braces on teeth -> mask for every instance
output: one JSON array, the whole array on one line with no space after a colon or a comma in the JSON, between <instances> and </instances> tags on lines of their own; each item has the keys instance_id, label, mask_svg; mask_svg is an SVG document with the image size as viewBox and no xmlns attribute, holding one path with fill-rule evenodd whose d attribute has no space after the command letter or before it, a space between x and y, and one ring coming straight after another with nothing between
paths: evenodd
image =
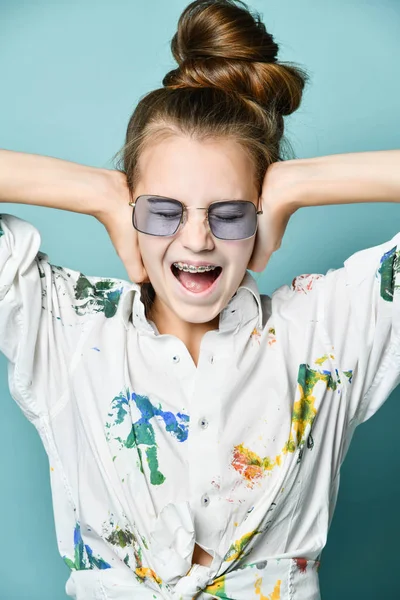
<instances>
[{"instance_id":1,"label":"braces on teeth","mask_svg":"<svg viewBox=\"0 0 400 600\"><path fill-rule=\"evenodd\" d=\"M180 263L173 263L174 266L183 271L195 273L196 272L202 272L214 270L217 266L206 265L208 266L202 266L196 267L192 265L187 265L186 263L182 263L178 262Z\"/></svg>"}]
</instances>

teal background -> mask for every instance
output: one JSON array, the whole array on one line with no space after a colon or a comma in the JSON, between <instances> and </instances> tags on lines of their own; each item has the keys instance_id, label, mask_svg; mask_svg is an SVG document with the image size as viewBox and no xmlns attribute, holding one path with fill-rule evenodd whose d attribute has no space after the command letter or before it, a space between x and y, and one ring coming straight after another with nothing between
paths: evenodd
<instances>
[{"instance_id":1,"label":"teal background","mask_svg":"<svg viewBox=\"0 0 400 600\"><path fill-rule=\"evenodd\" d=\"M0 147L53 156L95 166L112 168L111 157L122 145L129 117L141 95L160 86L165 73L176 66L168 47L180 14L188 2L182 0L112 1L89 0L48 2L41 0L0 0ZM400 148L399 98L400 10L399 0L335 0L325 1L253 0L248 6L260 10L268 29L282 48L278 58L303 64L312 76L300 110L286 120L286 131L297 157ZM400 392L398 388L376 415L357 430L343 468L338 504L323 557L320 573L322 600L399 598L397 543L399 534L400 472L397 436L400 413ZM1 429L0 444L1 517L0 572L0 600L62 600L67 598L64 589L69 571L58 554L50 493L47 457L34 427L27 421L9 394L5 358L0 356ZM291 219L280 250L273 256L265 272L258 278L261 291L269 294L301 273L325 273L330 268L339 268L351 253L386 241L399 231L400 211L397 205L372 203L300 209ZM31 221L42 233L42 247L52 262L95 275L128 278L103 226L91 217L46 208L6 204L1 210Z\"/></svg>"}]
</instances>

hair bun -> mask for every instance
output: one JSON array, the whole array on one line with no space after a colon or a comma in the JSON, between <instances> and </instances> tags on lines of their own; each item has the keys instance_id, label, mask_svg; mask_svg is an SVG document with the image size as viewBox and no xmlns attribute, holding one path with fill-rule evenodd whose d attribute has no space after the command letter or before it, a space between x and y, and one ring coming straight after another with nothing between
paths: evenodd
<instances>
[{"instance_id":1,"label":"hair bun","mask_svg":"<svg viewBox=\"0 0 400 600\"><path fill-rule=\"evenodd\" d=\"M279 48L272 35L268 33L258 13L252 14L242 0L195 0L186 7L179 18L177 31L171 41L172 54L180 67L167 73L163 80L163 86L174 89L189 87L218 87L231 94L235 93L255 101L266 108L274 109L284 116L290 114L298 108L307 76L304 71L289 64L277 63L277 56Z\"/></svg>"}]
</instances>

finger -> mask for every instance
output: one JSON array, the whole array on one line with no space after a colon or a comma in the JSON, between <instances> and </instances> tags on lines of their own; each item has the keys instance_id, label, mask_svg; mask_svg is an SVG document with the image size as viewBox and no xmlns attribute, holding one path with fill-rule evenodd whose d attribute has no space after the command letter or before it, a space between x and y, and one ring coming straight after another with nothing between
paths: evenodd
<instances>
[{"instance_id":1,"label":"finger","mask_svg":"<svg viewBox=\"0 0 400 600\"><path fill-rule=\"evenodd\" d=\"M273 246L273 242L272 219L269 207L261 197L261 208L264 212L258 216L258 224L255 242L252 254L249 263L248 268L253 271L258 272L262 272L265 268L271 255L274 251Z\"/></svg>"},{"instance_id":2,"label":"finger","mask_svg":"<svg viewBox=\"0 0 400 600\"><path fill-rule=\"evenodd\" d=\"M122 219L124 220L105 224L109 235L118 255L122 261L127 272L130 280L136 283L141 283L148 279L146 270L143 263L139 247L137 231L132 226L128 225L126 219Z\"/></svg>"},{"instance_id":3,"label":"finger","mask_svg":"<svg viewBox=\"0 0 400 600\"><path fill-rule=\"evenodd\" d=\"M121 244L121 252L120 257L123 262L129 277L134 283L141 283L149 281L147 273L143 263L139 247L137 231L132 227L129 233L128 232L126 243Z\"/></svg>"}]
</instances>

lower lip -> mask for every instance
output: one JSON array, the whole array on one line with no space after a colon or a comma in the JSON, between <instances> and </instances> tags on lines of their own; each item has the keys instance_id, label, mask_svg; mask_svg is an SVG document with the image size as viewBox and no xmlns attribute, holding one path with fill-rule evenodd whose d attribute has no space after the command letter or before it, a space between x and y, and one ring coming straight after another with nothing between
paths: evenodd
<instances>
[{"instance_id":1,"label":"lower lip","mask_svg":"<svg viewBox=\"0 0 400 600\"><path fill-rule=\"evenodd\" d=\"M176 283L181 293L183 292L186 296L189 296L193 298L197 298L201 299L209 296L215 292L218 286L223 274L223 269L216 280L215 280L211 286L202 292L195 292L191 291L184 287L172 271L170 267L169 269L172 277Z\"/></svg>"}]
</instances>

